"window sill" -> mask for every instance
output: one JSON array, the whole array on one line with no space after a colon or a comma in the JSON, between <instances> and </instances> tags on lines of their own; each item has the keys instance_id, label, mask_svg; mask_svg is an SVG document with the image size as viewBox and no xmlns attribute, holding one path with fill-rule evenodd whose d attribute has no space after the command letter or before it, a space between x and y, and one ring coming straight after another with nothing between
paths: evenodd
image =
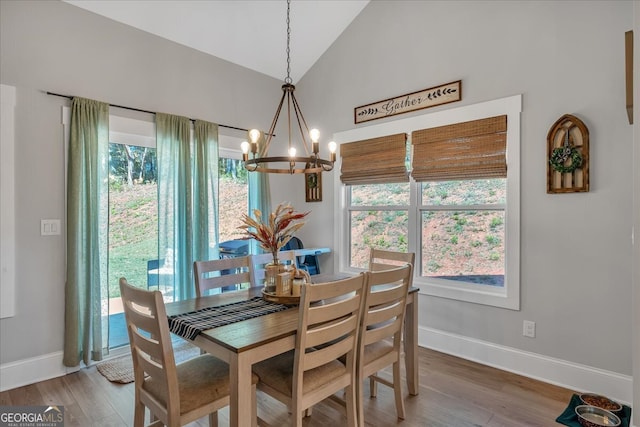
<instances>
[{"instance_id":1,"label":"window sill","mask_svg":"<svg viewBox=\"0 0 640 427\"><path fill-rule=\"evenodd\" d=\"M515 292L509 292L506 282L504 287L497 287L464 283L433 279L419 278L414 278L414 285L420 289L419 294L432 296L485 305L514 310L519 310L520 306L519 295Z\"/></svg>"}]
</instances>

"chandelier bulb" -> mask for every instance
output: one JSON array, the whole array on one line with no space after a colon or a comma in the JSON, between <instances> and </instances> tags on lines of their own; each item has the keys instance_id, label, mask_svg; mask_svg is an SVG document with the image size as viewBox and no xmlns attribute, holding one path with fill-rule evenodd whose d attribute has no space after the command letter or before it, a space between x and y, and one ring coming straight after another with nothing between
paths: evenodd
<instances>
[{"instance_id":1,"label":"chandelier bulb","mask_svg":"<svg viewBox=\"0 0 640 427\"><path fill-rule=\"evenodd\" d=\"M320 134L319 130L314 128L309 131L311 141L315 143L319 141Z\"/></svg>"},{"instance_id":2,"label":"chandelier bulb","mask_svg":"<svg viewBox=\"0 0 640 427\"><path fill-rule=\"evenodd\" d=\"M249 132L249 136L251 140L252 143L257 143L258 140L260 136L260 131L256 129L251 129Z\"/></svg>"},{"instance_id":3,"label":"chandelier bulb","mask_svg":"<svg viewBox=\"0 0 640 427\"><path fill-rule=\"evenodd\" d=\"M292 158L296 156L296 152L297 152L295 147L290 147L289 150L289 156L292 157Z\"/></svg>"},{"instance_id":4,"label":"chandelier bulb","mask_svg":"<svg viewBox=\"0 0 640 427\"><path fill-rule=\"evenodd\" d=\"M243 141L241 144L241 149L243 154L248 154L250 146L250 145L247 141Z\"/></svg>"},{"instance_id":5,"label":"chandelier bulb","mask_svg":"<svg viewBox=\"0 0 640 427\"><path fill-rule=\"evenodd\" d=\"M328 148L330 152L331 153L335 153L337 148L337 145L335 141L330 141L328 144Z\"/></svg>"}]
</instances>

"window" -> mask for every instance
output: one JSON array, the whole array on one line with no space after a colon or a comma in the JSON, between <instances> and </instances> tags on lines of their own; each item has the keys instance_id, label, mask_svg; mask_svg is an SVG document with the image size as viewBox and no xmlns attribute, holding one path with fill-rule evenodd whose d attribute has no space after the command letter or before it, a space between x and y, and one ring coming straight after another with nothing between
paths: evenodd
<instances>
[{"instance_id":1,"label":"window","mask_svg":"<svg viewBox=\"0 0 640 427\"><path fill-rule=\"evenodd\" d=\"M340 270L355 270L367 268L369 250L371 246L391 250L416 252L416 261L414 283L425 294L519 310L519 146L521 99L520 95L344 132L334 135L335 141L346 142L366 140L405 131L416 143L418 131L490 118L503 117L509 126L502 138L506 145L506 152L502 151L502 171L487 173L485 157L480 173L459 177L458 172L465 174L476 167L465 164L461 166L443 181L433 181L428 175L434 166L422 168L414 166L419 182L412 178L409 183L384 183L341 185L336 205L345 207L337 232L348 239L337 239L341 244ZM508 171L504 171L505 155Z\"/></svg>"},{"instance_id":2,"label":"window","mask_svg":"<svg viewBox=\"0 0 640 427\"><path fill-rule=\"evenodd\" d=\"M420 243L421 265L420 276L433 279L455 280L461 282L504 287L504 273L505 235L504 230L506 199L506 179L502 178L495 179L425 182L420 184L422 202L419 208L420 214Z\"/></svg>"},{"instance_id":3,"label":"window","mask_svg":"<svg viewBox=\"0 0 640 427\"><path fill-rule=\"evenodd\" d=\"M219 241L223 242L240 238L244 235L236 228L241 224L240 219L242 215L248 213L248 174L242 163L241 156L241 151L227 148L221 148L219 152L220 157L219 162L219 196L218 200L219 208ZM220 136L221 145L240 147L242 140L238 140L234 138L224 137Z\"/></svg>"}]
</instances>

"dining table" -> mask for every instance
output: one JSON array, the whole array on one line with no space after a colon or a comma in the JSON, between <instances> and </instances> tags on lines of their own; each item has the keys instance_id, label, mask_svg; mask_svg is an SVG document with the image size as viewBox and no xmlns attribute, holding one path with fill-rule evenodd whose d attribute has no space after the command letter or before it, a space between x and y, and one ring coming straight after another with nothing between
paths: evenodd
<instances>
[{"instance_id":1,"label":"dining table","mask_svg":"<svg viewBox=\"0 0 640 427\"><path fill-rule=\"evenodd\" d=\"M195 313L200 314L203 318L208 312L216 313L209 324L205 318L200 329L173 327L173 332L210 354L228 363L230 380L230 398L229 413L231 426L254 426L252 401L249 397L252 389L252 366L256 363L294 349L299 314L298 305L290 305L269 307L264 313L257 313L264 308L256 308L254 317L247 318L243 313L255 311L253 308L247 309L247 304L262 304L262 287L254 287L246 289L166 303L166 311L170 324L178 318L188 318ZM403 338L404 342L406 377L409 394L417 395L419 390L418 371L418 288L411 287L408 294ZM338 280L351 276L348 274L323 274L312 277L312 283L318 283Z\"/></svg>"}]
</instances>

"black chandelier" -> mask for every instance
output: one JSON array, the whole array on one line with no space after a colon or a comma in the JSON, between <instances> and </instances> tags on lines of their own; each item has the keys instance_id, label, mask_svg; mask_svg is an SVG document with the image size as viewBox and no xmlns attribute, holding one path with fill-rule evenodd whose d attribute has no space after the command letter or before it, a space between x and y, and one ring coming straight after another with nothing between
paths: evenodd
<instances>
[{"instance_id":1,"label":"black chandelier","mask_svg":"<svg viewBox=\"0 0 640 427\"><path fill-rule=\"evenodd\" d=\"M332 170L336 157L336 143L332 141L327 144L331 155L329 160L322 159L319 154L319 131L315 129L309 129L294 93L295 87L290 76L290 0L287 1L287 75L282 86L283 93L268 133L264 148L258 151L258 142L262 133L255 128L249 131L250 142L244 141L241 146L243 154L243 160L246 170L250 172L300 174L318 173ZM286 100L288 127L288 156L269 156L268 152L285 99ZM297 156L297 151L292 139L292 111L300 133L302 146L305 152L305 156ZM307 136L312 144L308 144ZM249 151L251 151L251 159L249 159Z\"/></svg>"}]
</instances>

